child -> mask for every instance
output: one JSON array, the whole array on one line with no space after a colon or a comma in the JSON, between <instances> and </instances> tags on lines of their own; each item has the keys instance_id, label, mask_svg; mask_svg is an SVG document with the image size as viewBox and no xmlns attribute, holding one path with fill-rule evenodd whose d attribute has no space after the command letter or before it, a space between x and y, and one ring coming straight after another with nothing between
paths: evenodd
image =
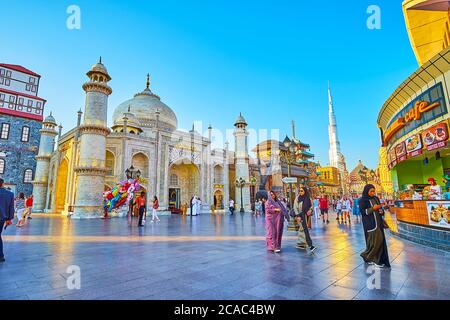
<instances>
[{"instance_id":1,"label":"child","mask_svg":"<svg viewBox=\"0 0 450 320\"><path fill-rule=\"evenodd\" d=\"M21 192L16 200L14 205L17 215L18 221L16 225L18 227L22 227L25 223L25 208L26 210L25 201L25 196L23 192Z\"/></svg>"}]
</instances>

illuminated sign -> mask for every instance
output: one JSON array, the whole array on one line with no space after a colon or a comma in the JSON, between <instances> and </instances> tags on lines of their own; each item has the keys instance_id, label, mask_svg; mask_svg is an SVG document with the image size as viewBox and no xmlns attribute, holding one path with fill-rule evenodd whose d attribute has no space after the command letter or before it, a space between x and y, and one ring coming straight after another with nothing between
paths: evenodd
<instances>
[{"instance_id":1,"label":"illuminated sign","mask_svg":"<svg viewBox=\"0 0 450 320\"><path fill-rule=\"evenodd\" d=\"M395 149L396 159L397 157L397 163L399 163L405 160L406 160L407 156L406 147L404 142L400 142L402 143L397 144L394 149Z\"/></svg>"},{"instance_id":2,"label":"illuminated sign","mask_svg":"<svg viewBox=\"0 0 450 320\"><path fill-rule=\"evenodd\" d=\"M402 117L400 117L393 122L386 131L384 135L384 144L386 145L393 136L400 130L405 127L407 123L419 120L422 118L422 114L440 106L440 102L436 102L432 103L426 101L422 101L418 100L415 104L413 108Z\"/></svg>"},{"instance_id":3,"label":"illuminated sign","mask_svg":"<svg viewBox=\"0 0 450 320\"><path fill-rule=\"evenodd\" d=\"M405 140L406 148L407 153L408 157L414 157L422 154L422 150L423 146L420 134L417 134L410 137Z\"/></svg>"},{"instance_id":4,"label":"illuminated sign","mask_svg":"<svg viewBox=\"0 0 450 320\"><path fill-rule=\"evenodd\" d=\"M447 141L449 137L448 129L446 123L440 123L426 130L421 133L423 141L428 151L432 151L447 146Z\"/></svg>"}]
</instances>

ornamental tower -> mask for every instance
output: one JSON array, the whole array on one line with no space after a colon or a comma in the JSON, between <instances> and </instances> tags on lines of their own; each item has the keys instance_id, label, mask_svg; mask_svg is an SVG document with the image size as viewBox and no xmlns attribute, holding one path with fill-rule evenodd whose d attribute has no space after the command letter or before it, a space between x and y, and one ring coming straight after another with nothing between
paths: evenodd
<instances>
[{"instance_id":1,"label":"ornamental tower","mask_svg":"<svg viewBox=\"0 0 450 320\"><path fill-rule=\"evenodd\" d=\"M235 136L235 161L236 179L243 178L247 183L242 189L242 198L243 206L246 211L251 211L250 194L250 189L248 183L250 182L249 169L248 142L248 137L247 124L244 118L240 112L240 116L237 119L235 125L234 138ZM241 208L241 188L236 186L235 195L236 195L235 204L238 208Z\"/></svg>"},{"instance_id":2,"label":"ornamental tower","mask_svg":"<svg viewBox=\"0 0 450 320\"><path fill-rule=\"evenodd\" d=\"M99 62L93 66L87 74L90 80L83 85L83 89L86 93L84 116L83 123L79 128L80 136L80 151L78 164L75 169L77 176L77 190L75 202L73 218L96 218L103 202L102 195L104 188L104 181L107 170L105 165L106 151L106 136L111 132L107 125L107 112L108 96L112 93L112 89L107 85L111 78L108 73L100 58Z\"/></svg>"},{"instance_id":3,"label":"ornamental tower","mask_svg":"<svg viewBox=\"0 0 450 320\"><path fill-rule=\"evenodd\" d=\"M38 154L35 158L37 161L35 177L33 184L33 211L38 212L44 212L45 210L47 195L49 171L51 155L54 149L55 137L59 134L56 130L57 123L51 113L43 122L42 128L40 131L40 142Z\"/></svg>"}]
</instances>

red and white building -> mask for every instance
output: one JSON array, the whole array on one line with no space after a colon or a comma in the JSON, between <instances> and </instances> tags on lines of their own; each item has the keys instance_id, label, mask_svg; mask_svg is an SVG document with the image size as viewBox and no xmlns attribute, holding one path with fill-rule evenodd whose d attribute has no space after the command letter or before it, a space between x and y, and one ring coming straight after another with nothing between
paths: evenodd
<instances>
[{"instance_id":1,"label":"red and white building","mask_svg":"<svg viewBox=\"0 0 450 320\"><path fill-rule=\"evenodd\" d=\"M15 193L23 192L29 196L33 191L33 187L32 183L35 177L36 165L37 165L36 158L38 151L41 137L40 132L43 126L43 117L46 100L39 97L39 91L40 75L28 69L18 65L0 63L0 176L5 182L5 186L10 188Z\"/></svg>"},{"instance_id":2,"label":"red and white building","mask_svg":"<svg viewBox=\"0 0 450 320\"><path fill-rule=\"evenodd\" d=\"M38 96L39 90L40 75L30 70L18 65L0 63L0 113L1 113L42 121L43 117L44 108L46 101Z\"/></svg>"}]
</instances>

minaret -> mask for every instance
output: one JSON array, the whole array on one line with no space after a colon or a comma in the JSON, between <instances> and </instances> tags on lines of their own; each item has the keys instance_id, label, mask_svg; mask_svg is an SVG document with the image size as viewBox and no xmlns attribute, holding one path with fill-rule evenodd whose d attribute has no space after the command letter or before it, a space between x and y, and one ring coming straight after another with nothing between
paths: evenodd
<instances>
[{"instance_id":1,"label":"minaret","mask_svg":"<svg viewBox=\"0 0 450 320\"><path fill-rule=\"evenodd\" d=\"M75 202L73 218L95 218L99 217L99 210L103 204L102 194L104 187L104 182L107 169L105 168L106 148L106 136L111 132L107 125L107 112L108 96L112 93L112 89L107 85L111 78L108 73L100 58L99 62L93 66L87 74L90 80L83 85L83 89L86 93L84 116L83 123L79 128L80 136L80 150L79 161L75 169L77 176L77 190Z\"/></svg>"},{"instance_id":2,"label":"minaret","mask_svg":"<svg viewBox=\"0 0 450 320\"><path fill-rule=\"evenodd\" d=\"M56 130L57 123L51 113L43 122L42 128L40 131L41 136L38 154L36 157L37 162L35 178L33 182L33 212L44 212L46 203L48 186L49 169L51 156L53 152L56 137L58 133Z\"/></svg>"},{"instance_id":3,"label":"minaret","mask_svg":"<svg viewBox=\"0 0 450 320\"><path fill-rule=\"evenodd\" d=\"M247 124L242 114L236 119L234 135L235 137L235 161L236 179L243 178L248 183L250 182L249 171L248 139L249 134L247 130ZM250 194L250 189L248 184L242 190L243 205L246 212L251 211ZM236 187L235 193L236 197L234 200L237 207L241 208L241 188Z\"/></svg>"},{"instance_id":4,"label":"minaret","mask_svg":"<svg viewBox=\"0 0 450 320\"><path fill-rule=\"evenodd\" d=\"M329 158L330 166L334 167L339 168L340 154L341 153L340 148L340 143L338 139L337 127L336 118L334 112L334 110L332 98L330 86L330 83L328 83L328 89L329 111L329 129L328 127L329 133Z\"/></svg>"}]
</instances>

